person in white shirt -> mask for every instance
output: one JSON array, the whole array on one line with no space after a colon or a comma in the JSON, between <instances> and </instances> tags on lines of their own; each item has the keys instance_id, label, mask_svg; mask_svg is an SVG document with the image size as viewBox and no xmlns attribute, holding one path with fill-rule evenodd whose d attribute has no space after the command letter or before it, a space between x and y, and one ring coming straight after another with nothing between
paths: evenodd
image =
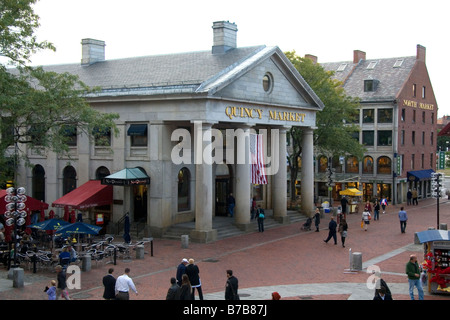
<instances>
[{"instance_id":1,"label":"person in white shirt","mask_svg":"<svg viewBox=\"0 0 450 320\"><path fill-rule=\"evenodd\" d=\"M116 295L116 299L121 300L129 300L129 291L130 289L135 292L136 296L138 294L137 290L132 279L129 276L130 270L129 268L125 268L124 274L118 277L116 281L115 287Z\"/></svg>"}]
</instances>

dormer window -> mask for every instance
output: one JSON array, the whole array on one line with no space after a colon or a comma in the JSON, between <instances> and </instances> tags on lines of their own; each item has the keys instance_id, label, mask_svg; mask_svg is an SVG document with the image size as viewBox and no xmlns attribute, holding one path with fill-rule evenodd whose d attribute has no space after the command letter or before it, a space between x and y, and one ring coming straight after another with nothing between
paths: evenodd
<instances>
[{"instance_id":1,"label":"dormer window","mask_svg":"<svg viewBox=\"0 0 450 320\"><path fill-rule=\"evenodd\" d=\"M379 81L374 79L370 79L368 80L364 80L364 92L375 92L377 89Z\"/></svg>"},{"instance_id":2,"label":"dormer window","mask_svg":"<svg viewBox=\"0 0 450 320\"><path fill-rule=\"evenodd\" d=\"M396 68L402 67L401 66L404 60L402 59L397 59L396 62L395 62L393 67Z\"/></svg>"},{"instance_id":3,"label":"dormer window","mask_svg":"<svg viewBox=\"0 0 450 320\"><path fill-rule=\"evenodd\" d=\"M342 63L337 69L336 71L339 72L341 72L345 70L348 64L346 63Z\"/></svg>"},{"instance_id":4,"label":"dormer window","mask_svg":"<svg viewBox=\"0 0 450 320\"><path fill-rule=\"evenodd\" d=\"M379 61L371 61L367 67L367 69L374 69L378 62Z\"/></svg>"}]
</instances>

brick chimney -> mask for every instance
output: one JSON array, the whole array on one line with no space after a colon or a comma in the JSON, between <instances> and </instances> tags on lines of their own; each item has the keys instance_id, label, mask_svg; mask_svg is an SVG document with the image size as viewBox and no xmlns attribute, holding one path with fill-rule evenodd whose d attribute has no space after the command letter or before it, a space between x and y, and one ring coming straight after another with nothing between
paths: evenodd
<instances>
[{"instance_id":1,"label":"brick chimney","mask_svg":"<svg viewBox=\"0 0 450 320\"><path fill-rule=\"evenodd\" d=\"M318 60L318 57L314 55L310 54L306 54L305 57L306 58L310 59L315 64L317 64Z\"/></svg>"},{"instance_id":2,"label":"brick chimney","mask_svg":"<svg viewBox=\"0 0 450 320\"><path fill-rule=\"evenodd\" d=\"M357 64L358 63L362 60L366 60L366 53L363 51L358 50L354 50L353 57L353 63Z\"/></svg>"},{"instance_id":3,"label":"brick chimney","mask_svg":"<svg viewBox=\"0 0 450 320\"><path fill-rule=\"evenodd\" d=\"M81 65L90 65L97 62L105 60L105 43L104 41L87 38L88 39L82 39L82 56Z\"/></svg>"},{"instance_id":4,"label":"brick chimney","mask_svg":"<svg viewBox=\"0 0 450 320\"><path fill-rule=\"evenodd\" d=\"M416 59L421 61L425 62L426 58L426 49L425 47L418 44L417 47L417 52Z\"/></svg>"},{"instance_id":5,"label":"brick chimney","mask_svg":"<svg viewBox=\"0 0 450 320\"><path fill-rule=\"evenodd\" d=\"M231 23L227 21L218 21L213 23L213 39L212 54L218 54L225 53L229 50L233 49L237 47L237 33L238 29L235 23Z\"/></svg>"}]
</instances>

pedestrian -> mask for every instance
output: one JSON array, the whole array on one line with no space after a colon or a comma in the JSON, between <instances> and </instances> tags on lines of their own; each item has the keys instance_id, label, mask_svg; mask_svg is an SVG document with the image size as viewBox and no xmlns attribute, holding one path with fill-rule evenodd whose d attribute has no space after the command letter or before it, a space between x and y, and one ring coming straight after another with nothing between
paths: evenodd
<instances>
[{"instance_id":1,"label":"pedestrian","mask_svg":"<svg viewBox=\"0 0 450 320\"><path fill-rule=\"evenodd\" d=\"M228 213L230 217L232 217L234 216L235 198L234 198L232 193L230 193L227 198L227 203Z\"/></svg>"},{"instance_id":2,"label":"pedestrian","mask_svg":"<svg viewBox=\"0 0 450 320\"><path fill-rule=\"evenodd\" d=\"M369 211L367 212L372 213L372 207L370 203L370 201L367 201L364 208L364 211Z\"/></svg>"},{"instance_id":3,"label":"pedestrian","mask_svg":"<svg viewBox=\"0 0 450 320\"><path fill-rule=\"evenodd\" d=\"M347 196L343 196L341 200L341 206L342 212L344 215L344 217L346 217L347 211L347 207L348 201L346 197Z\"/></svg>"},{"instance_id":4,"label":"pedestrian","mask_svg":"<svg viewBox=\"0 0 450 320\"><path fill-rule=\"evenodd\" d=\"M338 231L341 235L342 248L343 247L345 247L345 242L347 235L348 225L345 219L346 218L341 218L340 221L338 229Z\"/></svg>"},{"instance_id":5,"label":"pedestrian","mask_svg":"<svg viewBox=\"0 0 450 320\"><path fill-rule=\"evenodd\" d=\"M180 288L177 283L177 281L175 277L172 277L170 280L171 286L168 290L166 297L166 300L176 300L177 295Z\"/></svg>"},{"instance_id":6,"label":"pedestrian","mask_svg":"<svg viewBox=\"0 0 450 320\"><path fill-rule=\"evenodd\" d=\"M277 292L273 292L272 295L272 300L281 300L281 297L279 293Z\"/></svg>"},{"instance_id":7,"label":"pedestrian","mask_svg":"<svg viewBox=\"0 0 450 320\"><path fill-rule=\"evenodd\" d=\"M51 280L51 284L50 288L48 287L46 287L44 291L46 292L48 296L48 300L56 300L56 282L55 280Z\"/></svg>"},{"instance_id":8,"label":"pedestrian","mask_svg":"<svg viewBox=\"0 0 450 320\"><path fill-rule=\"evenodd\" d=\"M178 291L176 296L176 300L192 300L192 288L190 283L189 278L187 274L183 274L182 276L182 280L180 289Z\"/></svg>"},{"instance_id":9,"label":"pedestrian","mask_svg":"<svg viewBox=\"0 0 450 320\"><path fill-rule=\"evenodd\" d=\"M258 205L257 213L257 217L258 227L259 232L264 232L264 223L265 215L264 211L261 207L261 205Z\"/></svg>"},{"instance_id":10,"label":"pedestrian","mask_svg":"<svg viewBox=\"0 0 450 320\"><path fill-rule=\"evenodd\" d=\"M135 292L136 296L138 293L133 281L129 276L130 270L130 268L125 268L124 273L124 274L118 277L116 281L115 288L116 293L117 291L116 299L121 300L129 300L129 291L130 289Z\"/></svg>"},{"instance_id":11,"label":"pedestrian","mask_svg":"<svg viewBox=\"0 0 450 320\"><path fill-rule=\"evenodd\" d=\"M316 208L314 216L314 221L316 229L315 233L316 232L319 232L320 218L320 212L319 208Z\"/></svg>"},{"instance_id":12,"label":"pedestrian","mask_svg":"<svg viewBox=\"0 0 450 320\"><path fill-rule=\"evenodd\" d=\"M334 240L334 244L337 245L337 237L336 232L337 224L334 220L334 218L335 217L331 216L328 229L329 229L329 233L327 239L323 240L326 244L332 237Z\"/></svg>"},{"instance_id":13,"label":"pedestrian","mask_svg":"<svg viewBox=\"0 0 450 320\"><path fill-rule=\"evenodd\" d=\"M384 215L386 212L386 208L388 205L388 201L386 197L383 197L381 201L381 205L383 212Z\"/></svg>"},{"instance_id":14,"label":"pedestrian","mask_svg":"<svg viewBox=\"0 0 450 320\"><path fill-rule=\"evenodd\" d=\"M385 301L389 300L393 300L391 295L386 292L386 288L382 286L378 291L374 297L373 300L381 300Z\"/></svg>"},{"instance_id":15,"label":"pedestrian","mask_svg":"<svg viewBox=\"0 0 450 320\"><path fill-rule=\"evenodd\" d=\"M375 199L374 206L374 221L376 220L380 220L379 219L380 204L378 200L379 199Z\"/></svg>"},{"instance_id":16,"label":"pedestrian","mask_svg":"<svg viewBox=\"0 0 450 320\"><path fill-rule=\"evenodd\" d=\"M184 257L179 265L178 264L177 271L176 275L177 283L181 288L182 282L182 275L185 274L186 270L186 267L188 263L188 260L185 258Z\"/></svg>"},{"instance_id":17,"label":"pedestrian","mask_svg":"<svg viewBox=\"0 0 450 320\"><path fill-rule=\"evenodd\" d=\"M112 274L114 271L113 267L108 269L108 274L103 277L102 281L104 288L103 298L106 300L110 300L115 299L116 294L115 293L115 288L116 280L114 276Z\"/></svg>"},{"instance_id":18,"label":"pedestrian","mask_svg":"<svg viewBox=\"0 0 450 320\"><path fill-rule=\"evenodd\" d=\"M412 192L412 205L418 205L418 193L416 188L414 188Z\"/></svg>"},{"instance_id":19,"label":"pedestrian","mask_svg":"<svg viewBox=\"0 0 450 320\"><path fill-rule=\"evenodd\" d=\"M424 300L424 293L420 279L420 275L421 271L419 265L417 261L417 256L413 254L411 254L409 260L406 265L406 273L408 277L409 289L410 296L411 300L414 300L414 286L417 288L418 292L419 300Z\"/></svg>"},{"instance_id":20,"label":"pedestrian","mask_svg":"<svg viewBox=\"0 0 450 320\"><path fill-rule=\"evenodd\" d=\"M240 300L238 292L238 279L233 275L233 271L231 270L227 270L226 273L227 278L225 290L225 300Z\"/></svg>"},{"instance_id":21,"label":"pedestrian","mask_svg":"<svg viewBox=\"0 0 450 320\"><path fill-rule=\"evenodd\" d=\"M256 203L256 197L253 197L251 200L251 219L252 221L255 217L256 219L256 208L257 210Z\"/></svg>"},{"instance_id":22,"label":"pedestrian","mask_svg":"<svg viewBox=\"0 0 450 320\"><path fill-rule=\"evenodd\" d=\"M189 265L187 265L186 269L186 273L188 276L192 289L192 300L195 300L195 288L197 288L198 293L200 301L201 300L203 300L203 296L201 284L201 280L199 274L199 270L198 266L194 264L194 259L190 258L192 259L189 259Z\"/></svg>"},{"instance_id":23,"label":"pedestrian","mask_svg":"<svg viewBox=\"0 0 450 320\"><path fill-rule=\"evenodd\" d=\"M398 214L400 223L401 231L401 233L405 233L406 229L407 220L408 220L407 214L403 207L402 206Z\"/></svg>"},{"instance_id":24,"label":"pedestrian","mask_svg":"<svg viewBox=\"0 0 450 320\"><path fill-rule=\"evenodd\" d=\"M58 265L54 268L57 273L57 279L56 296L56 300L57 300L61 297L67 300L71 300L70 299L67 289L66 280L66 274L63 269L61 265Z\"/></svg>"},{"instance_id":25,"label":"pedestrian","mask_svg":"<svg viewBox=\"0 0 450 320\"><path fill-rule=\"evenodd\" d=\"M412 193L410 188L407 193L407 205L411 205L412 203Z\"/></svg>"},{"instance_id":26,"label":"pedestrian","mask_svg":"<svg viewBox=\"0 0 450 320\"><path fill-rule=\"evenodd\" d=\"M365 231L367 231L368 227L368 226L370 223L371 215L369 211L364 210L362 214L362 221L364 225L364 227L363 225Z\"/></svg>"}]
</instances>

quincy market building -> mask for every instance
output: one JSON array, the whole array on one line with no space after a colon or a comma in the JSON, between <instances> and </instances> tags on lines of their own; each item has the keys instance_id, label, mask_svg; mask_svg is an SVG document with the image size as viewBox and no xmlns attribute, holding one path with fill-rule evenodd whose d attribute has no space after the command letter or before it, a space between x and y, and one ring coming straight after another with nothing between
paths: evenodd
<instances>
[{"instance_id":1,"label":"quincy market building","mask_svg":"<svg viewBox=\"0 0 450 320\"><path fill-rule=\"evenodd\" d=\"M207 242L217 239L217 232L212 226L213 216L226 215L225 204L227 194L231 192L237 198L233 223L245 230L250 224L250 198L256 195L263 208L273 209L274 217L282 222L287 222L286 130L293 126L304 128L302 166L302 211L312 214L314 206L313 130L316 122L316 112L323 110L323 104L278 47L257 46L237 48L236 43L237 26L233 23L221 21L213 24L213 50L194 52L105 60L105 42L92 39L82 39L82 64L44 66L47 71L67 72L77 75L88 86L102 88L99 92L89 96L88 100L92 107L102 112L112 112L120 115L117 125L121 133L117 136L107 134L111 149L90 142L88 137L80 134L73 138L70 159L48 153L45 157L27 152L31 162L35 165L33 169L21 168L19 182L48 203L57 202L59 207L82 210L92 223L99 221L96 217L112 225L129 212L132 221L142 221L145 225L145 231L159 237L173 224L195 221L195 227L190 236L194 241ZM267 154L271 163L280 167L268 176L267 185L251 185L249 164L236 161L243 152L248 156L249 138L241 140L239 135L228 140L226 136L238 132L247 134L251 131L266 132ZM98 180L127 168L137 168L150 178L148 184L132 186L114 186L112 193L105 192ZM193 151L213 146L221 133L223 140L223 161L217 161L217 147L213 163L194 157L195 152L188 154L189 149L179 146L190 146ZM90 188L81 205L71 198L77 188ZM191 140L186 141L186 132Z\"/></svg>"}]
</instances>

